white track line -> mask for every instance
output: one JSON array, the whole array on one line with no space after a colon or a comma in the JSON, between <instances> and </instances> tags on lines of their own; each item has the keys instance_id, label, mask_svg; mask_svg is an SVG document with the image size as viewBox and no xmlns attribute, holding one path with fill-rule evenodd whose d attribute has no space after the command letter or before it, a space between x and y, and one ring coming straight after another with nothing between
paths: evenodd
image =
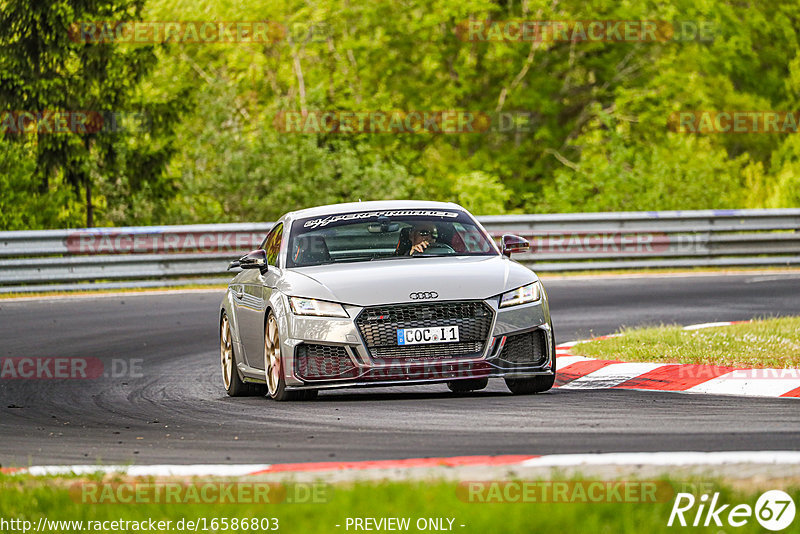
<instances>
[{"instance_id":1,"label":"white track line","mask_svg":"<svg viewBox=\"0 0 800 534\"><path fill-rule=\"evenodd\" d=\"M613 465L618 466L686 466L690 465L713 466L728 464L751 464L800 465L800 451L732 451L730 452L650 452L548 455L526 459L506 466L517 465L523 467L569 467ZM118 473L130 476L244 476L263 471L271 464L232 464L224 465L199 465L174 465L108 466L86 465L64 466L34 466L17 472L36 476L103 473ZM410 467L398 466L399 470L413 470L419 466Z\"/></svg>"},{"instance_id":2,"label":"white track line","mask_svg":"<svg viewBox=\"0 0 800 534\"><path fill-rule=\"evenodd\" d=\"M129 466L115 465L102 466L94 465L54 466L34 466L24 470L33 476L74 474L81 475L95 473L122 473L131 476L241 476L246 475L269 468L271 464L198 464L194 465L133 465Z\"/></svg>"},{"instance_id":3,"label":"white track line","mask_svg":"<svg viewBox=\"0 0 800 534\"><path fill-rule=\"evenodd\" d=\"M90 289L83 293L78 293L71 295L36 295L4 298L0 297L0 304L5 303L32 302L53 302L74 300L100 299L126 297L138 297L200 293L210 293L223 295L226 289L224 286L217 288L172 289L158 290L120 291L106 292L98 289L94 294Z\"/></svg>"},{"instance_id":4,"label":"white track line","mask_svg":"<svg viewBox=\"0 0 800 534\"><path fill-rule=\"evenodd\" d=\"M560 371L564 370L567 367L577 362L591 360L591 358L580 356L563 356L557 355L556 359L557 363L557 370Z\"/></svg>"},{"instance_id":5,"label":"white track line","mask_svg":"<svg viewBox=\"0 0 800 534\"><path fill-rule=\"evenodd\" d=\"M684 325L683 330L688 331L725 326L729 326L733 324L733 322L727 321L725 322L714 322L697 324L685 326Z\"/></svg>"},{"instance_id":6,"label":"white track line","mask_svg":"<svg viewBox=\"0 0 800 534\"><path fill-rule=\"evenodd\" d=\"M755 375L752 370L740 370L731 372L688 389L687 392L694 393L759 396L766 397L779 397L788 392L800 387L800 378L797 377L796 370L782 370L786 371L795 371L795 377L781 378L781 370L757 369L762 378ZM766 372L774 372L773 378L769 376Z\"/></svg>"},{"instance_id":7,"label":"white track line","mask_svg":"<svg viewBox=\"0 0 800 534\"><path fill-rule=\"evenodd\" d=\"M692 465L714 465L748 463L763 464L800 464L800 451L734 451L730 452L647 452L625 453L577 454L549 455L523 461L521 465L527 467L551 467L593 465L650 465L669 466Z\"/></svg>"}]
</instances>

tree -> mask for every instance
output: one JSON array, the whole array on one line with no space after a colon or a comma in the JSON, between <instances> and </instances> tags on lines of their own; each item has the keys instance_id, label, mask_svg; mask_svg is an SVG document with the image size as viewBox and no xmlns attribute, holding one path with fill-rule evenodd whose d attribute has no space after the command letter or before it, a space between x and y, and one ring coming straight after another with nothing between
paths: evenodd
<instances>
[{"instance_id":1,"label":"tree","mask_svg":"<svg viewBox=\"0 0 800 534\"><path fill-rule=\"evenodd\" d=\"M137 164L130 184L132 191L163 182L163 170L172 152L164 144L168 144L178 102L186 102L186 97L174 98L166 106L172 121L150 115L157 103L143 101L137 91L142 80L158 63L153 45L129 46L113 42L84 42L73 33L76 24L87 21L127 21L140 18L144 0L57 0L50 2L29 2L25 0L9 0L0 6L0 109L12 112L28 111L33 113L66 112L73 118L79 112L90 112L89 116L103 121L101 129L74 127L72 133L51 133L41 126L26 134L6 133L6 141L33 146L36 186L40 195L47 195L53 182L70 186L76 197L85 196L85 226L93 226L95 221L93 187L96 182L124 175L130 178L133 164ZM147 119L145 123L158 125L160 137L155 143L142 142L137 131L119 129L131 127L134 121L122 119L134 112ZM161 184L156 187L162 194L170 188ZM150 155L150 165L137 165ZM119 156L123 148L127 157L121 161Z\"/></svg>"}]
</instances>

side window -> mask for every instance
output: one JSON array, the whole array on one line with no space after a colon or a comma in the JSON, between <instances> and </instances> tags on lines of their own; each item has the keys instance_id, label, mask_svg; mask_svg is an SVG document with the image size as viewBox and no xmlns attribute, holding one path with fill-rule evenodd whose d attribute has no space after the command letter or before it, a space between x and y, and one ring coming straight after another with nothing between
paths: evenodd
<instances>
[{"instance_id":1,"label":"side window","mask_svg":"<svg viewBox=\"0 0 800 534\"><path fill-rule=\"evenodd\" d=\"M267 254L267 260L269 265L276 266L282 238L283 226L282 224L278 224L269 233L265 241L264 248Z\"/></svg>"},{"instance_id":2,"label":"side window","mask_svg":"<svg viewBox=\"0 0 800 534\"><path fill-rule=\"evenodd\" d=\"M469 253L485 253L491 251L491 245L476 227L472 225L465 226L459 223L455 223L454 225L456 233L462 243L462 247Z\"/></svg>"}]
</instances>

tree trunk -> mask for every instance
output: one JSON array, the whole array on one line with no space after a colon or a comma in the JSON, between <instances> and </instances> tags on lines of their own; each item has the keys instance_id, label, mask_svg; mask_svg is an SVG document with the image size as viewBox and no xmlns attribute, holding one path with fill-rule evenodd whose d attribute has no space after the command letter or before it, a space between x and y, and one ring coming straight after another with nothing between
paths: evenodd
<instances>
[{"instance_id":1,"label":"tree trunk","mask_svg":"<svg viewBox=\"0 0 800 534\"><path fill-rule=\"evenodd\" d=\"M92 201L92 183L91 172L85 169L83 178L86 194L86 227L89 228L93 227L94 209ZM87 153L91 158L91 141L88 135L84 139L84 144Z\"/></svg>"},{"instance_id":2,"label":"tree trunk","mask_svg":"<svg viewBox=\"0 0 800 534\"><path fill-rule=\"evenodd\" d=\"M84 181L86 194L86 227L89 228L93 227L93 207L92 200L91 179L88 175L84 177Z\"/></svg>"}]
</instances>

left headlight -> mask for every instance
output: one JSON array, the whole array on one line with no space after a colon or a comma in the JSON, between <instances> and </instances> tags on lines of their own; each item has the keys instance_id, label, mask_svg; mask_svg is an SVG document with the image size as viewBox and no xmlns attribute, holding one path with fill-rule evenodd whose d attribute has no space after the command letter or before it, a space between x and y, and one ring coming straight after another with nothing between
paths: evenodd
<instances>
[{"instance_id":1,"label":"left headlight","mask_svg":"<svg viewBox=\"0 0 800 534\"><path fill-rule=\"evenodd\" d=\"M502 294L500 301L500 308L518 305L535 302L541 299L541 288L538 281L519 288Z\"/></svg>"},{"instance_id":2,"label":"left headlight","mask_svg":"<svg viewBox=\"0 0 800 534\"><path fill-rule=\"evenodd\" d=\"M296 297L288 297L289 303L292 312L297 315L314 316L339 317L347 318L349 316L341 304L313 299Z\"/></svg>"}]
</instances>

